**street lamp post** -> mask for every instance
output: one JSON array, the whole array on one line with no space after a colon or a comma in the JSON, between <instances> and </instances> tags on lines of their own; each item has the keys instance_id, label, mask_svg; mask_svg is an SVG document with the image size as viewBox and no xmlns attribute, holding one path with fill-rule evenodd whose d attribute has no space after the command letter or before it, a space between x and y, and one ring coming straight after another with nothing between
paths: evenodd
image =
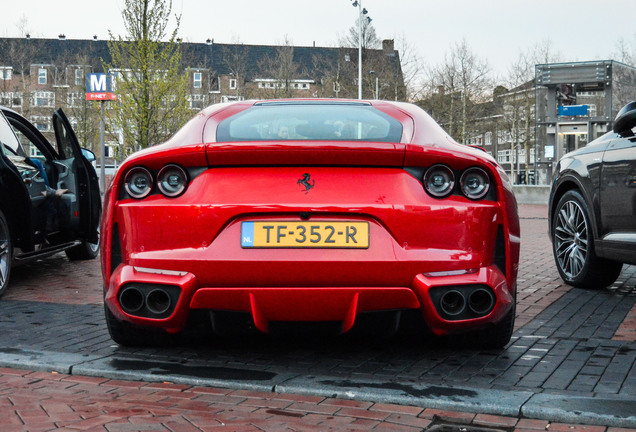
<instances>
[{"instance_id":1,"label":"street lamp post","mask_svg":"<svg viewBox=\"0 0 636 432\"><path fill-rule=\"evenodd\" d=\"M379 78L377 74L376 74L374 70L372 70L371 69L370 74L375 76L375 99L378 100L379 100Z\"/></svg>"},{"instance_id":2,"label":"street lamp post","mask_svg":"<svg viewBox=\"0 0 636 432\"><path fill-rule=\"evenodd\" d=\"M362 35L362 24L363 16L369 12L366 9L362 8L361 0L354 0L351 6L358 7L359 11L359 16L358 25L359 29L358 52L358 99L362 100ZM367 17L368 22L370 22L372 18Z\"/></svg>"}]
</instances>

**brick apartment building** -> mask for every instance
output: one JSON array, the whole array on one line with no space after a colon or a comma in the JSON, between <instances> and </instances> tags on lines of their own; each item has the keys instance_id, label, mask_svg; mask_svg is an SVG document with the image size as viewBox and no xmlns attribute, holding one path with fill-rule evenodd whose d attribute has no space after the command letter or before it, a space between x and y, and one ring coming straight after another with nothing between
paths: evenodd
<instances>
[{"instance_id":1,"label":"brick apartment building","mask_svg":"<svg viewBox=\"0 0 636 432\"><path fill-rule=\"evenodd\" d=\"M180 42L183 72L187 75L189 86L188 102L193 112L212 104L237 100L286 97L357 98L357 48L343 48L245 45L241 44L219 44L209 39L203 43ZM104 70L103 64L111 62L107 41L95 37L91 40L73 40L61 35L56 39L16 38L0 38L0 104L18 111L30 120L52 141L51 113L58 107L62 107L69 117L83 145L97 153L99 148L98 138L99 104L86 100L86 75L90 73L113 72ZM393 40L384 40L382 49L363 51L363 97L398 100L405 99L405 89L398 52L394 49ZM107 139L107 153L118 146L123 138L111 129ZM376 77L379 82L378 91L376 96Z\"/></svg>"}]
</instances>

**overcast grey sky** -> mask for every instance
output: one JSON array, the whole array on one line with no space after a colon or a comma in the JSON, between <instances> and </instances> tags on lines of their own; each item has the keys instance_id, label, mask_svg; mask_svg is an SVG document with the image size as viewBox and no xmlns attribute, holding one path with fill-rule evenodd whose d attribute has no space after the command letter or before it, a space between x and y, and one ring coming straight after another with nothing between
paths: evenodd
<instances>
[{"instance_id":1,"label":"overcast grey sky","mask_svg":"<svg viewBox=\"0 0 636 432\"><path fill-rule=\"evenodd\" d=\"M441 62L450 45L465 37L475 53L488 61L495 72L503 74L517 53L549 38L554 48L561 53L564 61L579 61L609 58L620 38L636 41L636 0L523 0L362 0L380 39L403 37L416 51L426 65L434 65ZM338 40L357 20L357 8L351 7L351 0L248 0L213 1L173 0L173 11L182 14L180 35L185 41L203 42L209 37L219 43L280 44L286 36L296 45L336 46ZM120 12L124 2L120 0L94 2L83 0L66 0L62 2L47 0L21 0L13 3L11 9L3 8L3 27L0 36L19 37L23 22L33 37L55 38L61 33L72 39L107 38L109 29L116 35L125 35Z\"/></svg>"}]
</instances>

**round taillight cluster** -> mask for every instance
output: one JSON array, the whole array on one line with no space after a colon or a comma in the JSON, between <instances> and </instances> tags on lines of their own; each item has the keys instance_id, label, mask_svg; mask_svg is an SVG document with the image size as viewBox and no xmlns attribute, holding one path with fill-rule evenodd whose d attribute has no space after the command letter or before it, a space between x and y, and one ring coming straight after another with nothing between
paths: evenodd
<instances>
[{"instance_id":1,"label":"round taillight cluster","mask_svg":"<svg viewBox=\"0 0 636 432\"><path fill-rule=\"evenodd\" d=\"M474 200L478 200L484 198L488 192L490 185L488 174L483 169L475 167L465 170L460 179L460 187L463 194L468 198Z\"/></svg>"},{"instance_id":2,"label":"round taillight cluster","mask_svg":"<svg viewBox=\"0 0 636 432\"><path fill-rule=\"evenodd\" d=\"M455 188L455 174L451 168L443 164L437 164L428 168L425 172L423 178L423 185L428 194L435 198L444 198L452 194ZM461 193L466 197L472 200L478 200L483 198L487 195L490 188L490 179L486 171L478 167L470 167L461 174L459 184Z\"/></svg>"},{"instance_id":3,"label":"round taillight cluster","mask_svg":"<svg viewBox=\"0 0 636 432\"><path fill-rule=\"evenodd\" d=\"M159 172L156 179L156 185L158 190L166 197L173 198L182 195L188 186L188 177L186 171L180 166L174 164L170 164L163 167ZM155 183L152 173L147 169L140 166L136 166L129 170L124 179L124 188L129 196L136 199L142 199L148 196L153 190Z\"/></svg>"},{"instance_id":4,"label":"round taillight cluster","mask_svg":"<svg viewBox=\"0 0 636 432\"><path fill-rule=\"evenodd\" d=\"M437 198L442 198L451 194L454 188L455 182L454 172L446 165L439 164L431 166L425 173L423 180L425 188L430 195Z\"/></svg>"}]
</instances>

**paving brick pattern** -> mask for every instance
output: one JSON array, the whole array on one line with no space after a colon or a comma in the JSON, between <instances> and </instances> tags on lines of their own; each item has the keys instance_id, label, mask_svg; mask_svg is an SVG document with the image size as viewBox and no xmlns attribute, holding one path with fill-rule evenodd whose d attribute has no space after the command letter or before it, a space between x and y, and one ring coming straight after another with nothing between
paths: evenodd
<instances>
[{"instance_id":1,"label":"paving brick pattern","mask_svg":"<svg viewBox=\"0 0 636 432\"><path fill-rule=\"evenodd\" d=\"M636 266L626 266L616 283L607 289L595 290L572 289L562 283L555 268L547 235L547 210L545 206L521 206L522 256L520 265L516 330L511 344L504 350L456 350L447 348L435 340L406 336L384 340L346 335L338 338L290 340L256 336L238 341L206 335L166 349L123 349L114 344L108 336L103 318L101 278L98 261L68 262L63 254L16 268L12 275L12 284L0 303L0 352L52 351L102 357L128 365L179 364L179 371L229 371L299 377L308 375L356 379L383 380L388 383L425 383L435 385L543 392L582 396L624 396L634 399L636 386ZM351 429L377 427L383 430L422 430L419 420L433 420L431 410L419 411L414 407L400 407L407 412L392 412L384 418L368 402L360 406L328 403L321 399L296 400L286 405L281 394L267 394L270 412L266 416L274 425L302 419L304 430L342 430L342 424ZM173 405L161 406L164 411L130 405L141 411L111 413L98 411L99 402L85 403L83 399L70 408L74 413L88 411L83 428L90 429L99 424L109 424L110 430L141 430L129 425L153 417L152 424L162 423L164 428L147 430L188 430L188 425L204 430L218 423L207 423L202 427L185 415L172 413ZM197 415L200 402L233 405L232 412L223 411L222 422L231 425L232 417L250 419L256 409L242 400L254 400L231 391L206 394L199 390L169 387L174 400L176 393L188 400L188 415ZM78 383L78 376L65 377L51 388L61 391L94 391L107 397L128 397L121 388L133 388L137 400L155 400L160 389L143 383ZM17 383L30 383L24 391L38 389L36 380L46 380L41 388L49 391L51 375L12 374L6 371L0 376L0 395L8 395L6 389ZM31 406L25 396L23 411L46 423L49 413L69 414L63 404L44 409ZM3 406L17 407L21 404L0 398L0 421L16 422L17 408L8 416ZM512 425L521 430L533 430L538 423L520 423ZM475 421L475 414L458 413L463 421ZM388 421L407 418L412 424ZM478 419L483 424L492 420L483 416ZM553 423L549 430L561 430ZM303 417L290 416L298 411ZM264 430L281 430L267 426Z\"/></svg>"},{"instance_id":2,"label":"paving brick pattern","mask_svg":"<svg viewBox=\"0 0 636 432\"><path fill-rule=\"evenodd\" d=\"M522 255L519 280L517 330L510 345L503 351L457 350L447 348L433 340L408 337L380 340L348 335L338 338L302 340L279 340L259 335L238 341L205 335L178 346L162 349L121 349L110 340L105 326L101 301L101 278L96 261L68 263L63 255L17 269L8 294L0 303L0 349L54 351L169 363L178 359L183 367L230 368L238 370L265 371L275 374L313 375L381 379L397 382L419 381L436 385L475 386L482 388L530 389L535 392L559 390L576 394L636 394L636 346L632 313L636 299L636 266L627 266L616 283L607 289L597 290L572 289L560 282L550 253L545 206L524 206L522 210ZM50 275L51 285L42 287L40 269Z\"/></svg>"},{"instance_id":3,"label":"paving brick pattern","mask_svg":"<svg viewBox=\"0 0 636 432\"><path fill-rule=\"evenodd\" d=\"M630 430L597 426L565 424L547 421L482 414L425 409L417 407L309 396L304 396L178 385L166 383L150 383L122 381L13 369L0 369L0 423L2 429L14 432L65 431L102 431L113 432L136 431L393 431L415 432L442 425L454 425L456 431L470 431L479 428L513 431L621 432Z\"/></svg>"}]
</instances>

